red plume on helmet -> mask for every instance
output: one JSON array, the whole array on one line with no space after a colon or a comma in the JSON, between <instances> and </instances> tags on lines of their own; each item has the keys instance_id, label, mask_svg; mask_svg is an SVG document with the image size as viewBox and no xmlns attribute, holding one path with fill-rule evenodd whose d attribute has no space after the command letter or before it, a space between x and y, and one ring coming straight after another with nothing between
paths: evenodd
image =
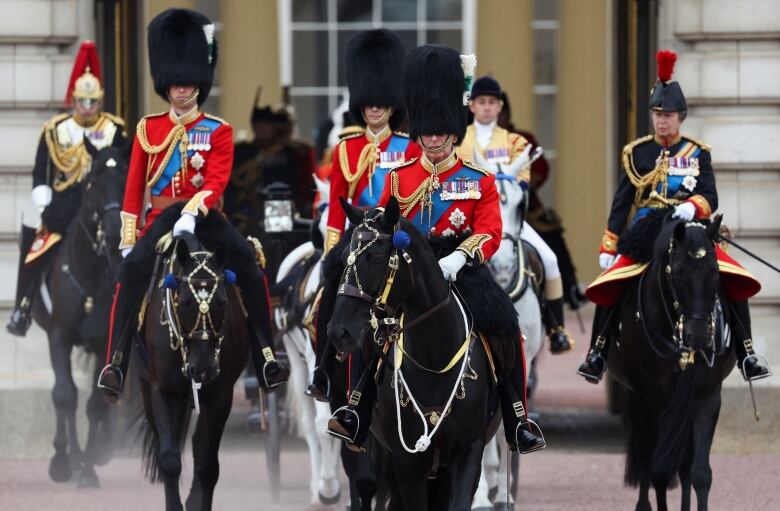
<instances>
[{"instance_id":1,"label":"red plume on helmet","mask_svg":"<svg viewBox=\"0 0 780 511\"><path fill-rule=\"evenodd\" d=\"M668 50L659 50L656 55L658 78L661 82L668 82L672 76L677 58L677 54Z\"/></svg>"},{"instance_id":2,"label":"red plume on helmet","mask_svg":"<svg viewBox=\"0 0 780 511\"><path fill-rule=\"evenodd\" d=\"M82 44L76 57L72 71L65 99L65 104L72 105L72 96L76 81L80 77L85 73L87 69L102 83L102 77L100 69L100 62L94 42L90 40L86 40Z\"/></svg>"}]
</instances>

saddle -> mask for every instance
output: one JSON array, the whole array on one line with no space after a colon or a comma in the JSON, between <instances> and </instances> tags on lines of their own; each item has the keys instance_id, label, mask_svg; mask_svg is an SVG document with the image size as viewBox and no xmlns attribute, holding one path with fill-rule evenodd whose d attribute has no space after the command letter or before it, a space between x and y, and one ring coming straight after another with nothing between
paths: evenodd
<instances>
[{"instance_id":1,"label":"saddle","mask_svg":"<svg viewBox=\"0 0 780 511\"><path fill-rule=\"evenodd\" d=\"M537 250L529 243L519 238L515 238L506 233L503 239L508 239L513 243L514 257L514 263L512 269L512 278L506 285L502 286L512 302L519 300L531 285L535 295L540 296L543 281L545 277L543 266L537 262L541 260Z\"/></svg>"}]
</instances>

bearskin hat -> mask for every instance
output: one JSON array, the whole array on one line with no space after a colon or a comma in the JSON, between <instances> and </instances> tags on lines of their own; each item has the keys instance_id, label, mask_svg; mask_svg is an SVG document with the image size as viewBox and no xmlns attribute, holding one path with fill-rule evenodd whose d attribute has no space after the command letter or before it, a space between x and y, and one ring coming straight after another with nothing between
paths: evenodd
<instances>
[{"instance_id":1,"label":"bearskin hat","mask_svg":"<svg viewBox=\"0 0 780 511\"><path fill-rule=\"evenodd\" d=\"M682 90L678 82L672 80L672 76L677 57L676 53L666 50L661 50L656 55L658 74L658 80L653 87L649 104L651 110L667 112L681 112L687 110L686 100Z\"/></svg>"},{"instance_id":2,"label":"bearskin hat","mask_svg":"<svg viewBox=\"0 0 780 511\"><path fill-rule=\"evenodd\" d=\"M363 106L381 106L393 108L393 113L390 119L391 129L398 129L405 119L404 105L401 92L401 77L403 61L406 52L398 33L385 29L376 29L362 32L350 39L346 47L346 78L350 95L349 106L350 114L354 120L364 126Z\"/></svg>"},{"instance_id":3,"label":"bearskin hat","mask_svg":"<svg viewBox=\"0 0 780 511\"><path fill-rule=\"evenodd\" d=\"M464 105L464 87L466 80L461 63L461 56L456 50L443 46L430 44L415 48L407 54L404 64L403 91L409 118L409 134L413 140L422 135L446 134L458 136L457 142L463 140L467 122L467 109Z\"/></svg>"},{"instance_id":4,"label":"bearskin hat","mask_svg":"<svg viewBox=\"0 0 780 511\"><path fill-rule=\"evenodd\" d=\"M148 37L149 59L155 90L164 100L168 102L168 90L171 85L195 85L199 88L198 104L202 105L208 97L213 81L217 58L217 43L214 37L214 24L205 16L192 10L175 8L166 10L154 18L148 26Z\"/></svg>"}]
</instances>

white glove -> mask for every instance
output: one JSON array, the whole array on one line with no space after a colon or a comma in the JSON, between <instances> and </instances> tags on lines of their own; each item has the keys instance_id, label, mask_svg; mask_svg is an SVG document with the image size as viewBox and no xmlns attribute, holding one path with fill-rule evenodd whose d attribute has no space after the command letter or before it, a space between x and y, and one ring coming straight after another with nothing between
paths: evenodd
<instances>
[{"instance_id":1,"label":"white glove","mask_svg":"<svg viewBox=\"0 0 780 511\"><path fill-rule=\"evenodd\" d=\"M445 280L455 281L458 272L466 263L466 256L461 251L457 250L451 254L439 260L439 265Z\"/></svg>"},{"instance_id":2,"label":"white glove","mask_svg":"<svg viewBox=\"0 0 780 511\"><path fill-rule=\"evenodd\" d=\"M616 257L615 255L607 253L601 253L599 256L599 264L602 270L606 270L614 264Z\"/></svg>"},{"instance_id":3,"label":"white glove","mask_svg":"<svg viewBox=\"0 0 780 511\"><path fill-rule=\"evenodd\" d=\"M522 153L509 164L501 167L502 172L515 177L519 176L520 172L531 162L531 158L530 154L532 147L530 143L528 143Z\"/></svg>"},{"instance_id":4,"label":"white glove","mask_svg":"<svg viewBox=\"0 0 780 511\"><path fill-rule=\"evenodd\" d=\"M132 251L132 247L121 248L121 254L123 258L126 258L128 254Z\"/></svg>"},{"instance_id":5,"label":"white glove","mask_svg":"<svg viewBox=\"0 0 780 511\"><path fill-rule=\"evenodd\" d=\"M480 150L474 150L474 163L481 167L490 171L495 174L499 169L497 164L489 162L482 154Z\"/></svg>"},{"instance_id":6,"label":"white glove","mask_svg":"<svg viewBox=\"0 0 780 511\"><path fill-rule=\"evenodd\" d=\"M686 222L690 222L694 217L696 213L696 208L691 202L685 202L676 206L674 213L673 212L672 218L678 218Z\"/></svg>"},{"instance_id":7,"label":"white glove","mask_svg":"<svg viewBox=\"0 0 780 511\"><path fill-rule=\"evenodd\" d=\"M32 189L31 195L33 203L41 214L45 208L45 207L49 205L52 199L52 190L49 186L45 185L39 185Z\"/></svg>"},{"instance_id":8,"label":"white glove","mask_svg":"<svg viewBox=\"0 0 780 511\"><path fill-rule=\"evenodd\" d=\"M196 220L195 216L189 213L183 212L180 217L175 224L173 228L173 234L174 238L179 236L184 233L194 234Z\"/></svg>"}]
</instances>

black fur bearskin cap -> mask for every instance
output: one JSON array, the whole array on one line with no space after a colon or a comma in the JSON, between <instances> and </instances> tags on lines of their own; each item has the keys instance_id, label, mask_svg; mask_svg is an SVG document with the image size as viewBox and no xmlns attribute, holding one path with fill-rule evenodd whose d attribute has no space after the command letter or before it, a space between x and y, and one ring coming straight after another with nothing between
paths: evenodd
<instances>
[{"instance_id":1,"label":"black fur bearskin cap","mask_svg":"<svg viewBox=\"0 0 780 511\"><path fill-rule=\"evenodd\" d=\"M463 103L465 77L459 52L451 48L438 45L423 45L412 50L407 54L404 64L403 90L409 121L409 135L415 141L419 136L440 134L455 135L457 139L456 144L464 138L467 121L467 110Z\"/></svg>"},{"instance_id":2,"label":"black fur bearskin cap","mask_svg":"<svg viewBox=\"0 0 780 511\"><path fill-rule=\"evenodd\" d=\"M397 130L403 123L405 119L404 105L401 93L401 81L403 60L406 52L403 44L398 34L385 28L360 32L348 41L345 52L346 60L346 78L350 95L349 108L352 118L364 127L363 110L364 106L381 106L393 108L393 113L389 121L392 130Z\"/></svg>"},{"instance_id":3,"label":"black fur bearskin cap","mask_svg":"<svg viewBox=\"0 0 780 511\"><path fill-rule=\"evenodd\" d=\"M159 96L168 102L168 90L171 85L195 85L199 88L198 104L202 105L208 97L213 81L217 58L217 43L214 37L214 26L208 18L197 12L186 9L168 9L154 18L148 26L148 38L149 60L155 90Z\"/></svg>"}]
</instances>

